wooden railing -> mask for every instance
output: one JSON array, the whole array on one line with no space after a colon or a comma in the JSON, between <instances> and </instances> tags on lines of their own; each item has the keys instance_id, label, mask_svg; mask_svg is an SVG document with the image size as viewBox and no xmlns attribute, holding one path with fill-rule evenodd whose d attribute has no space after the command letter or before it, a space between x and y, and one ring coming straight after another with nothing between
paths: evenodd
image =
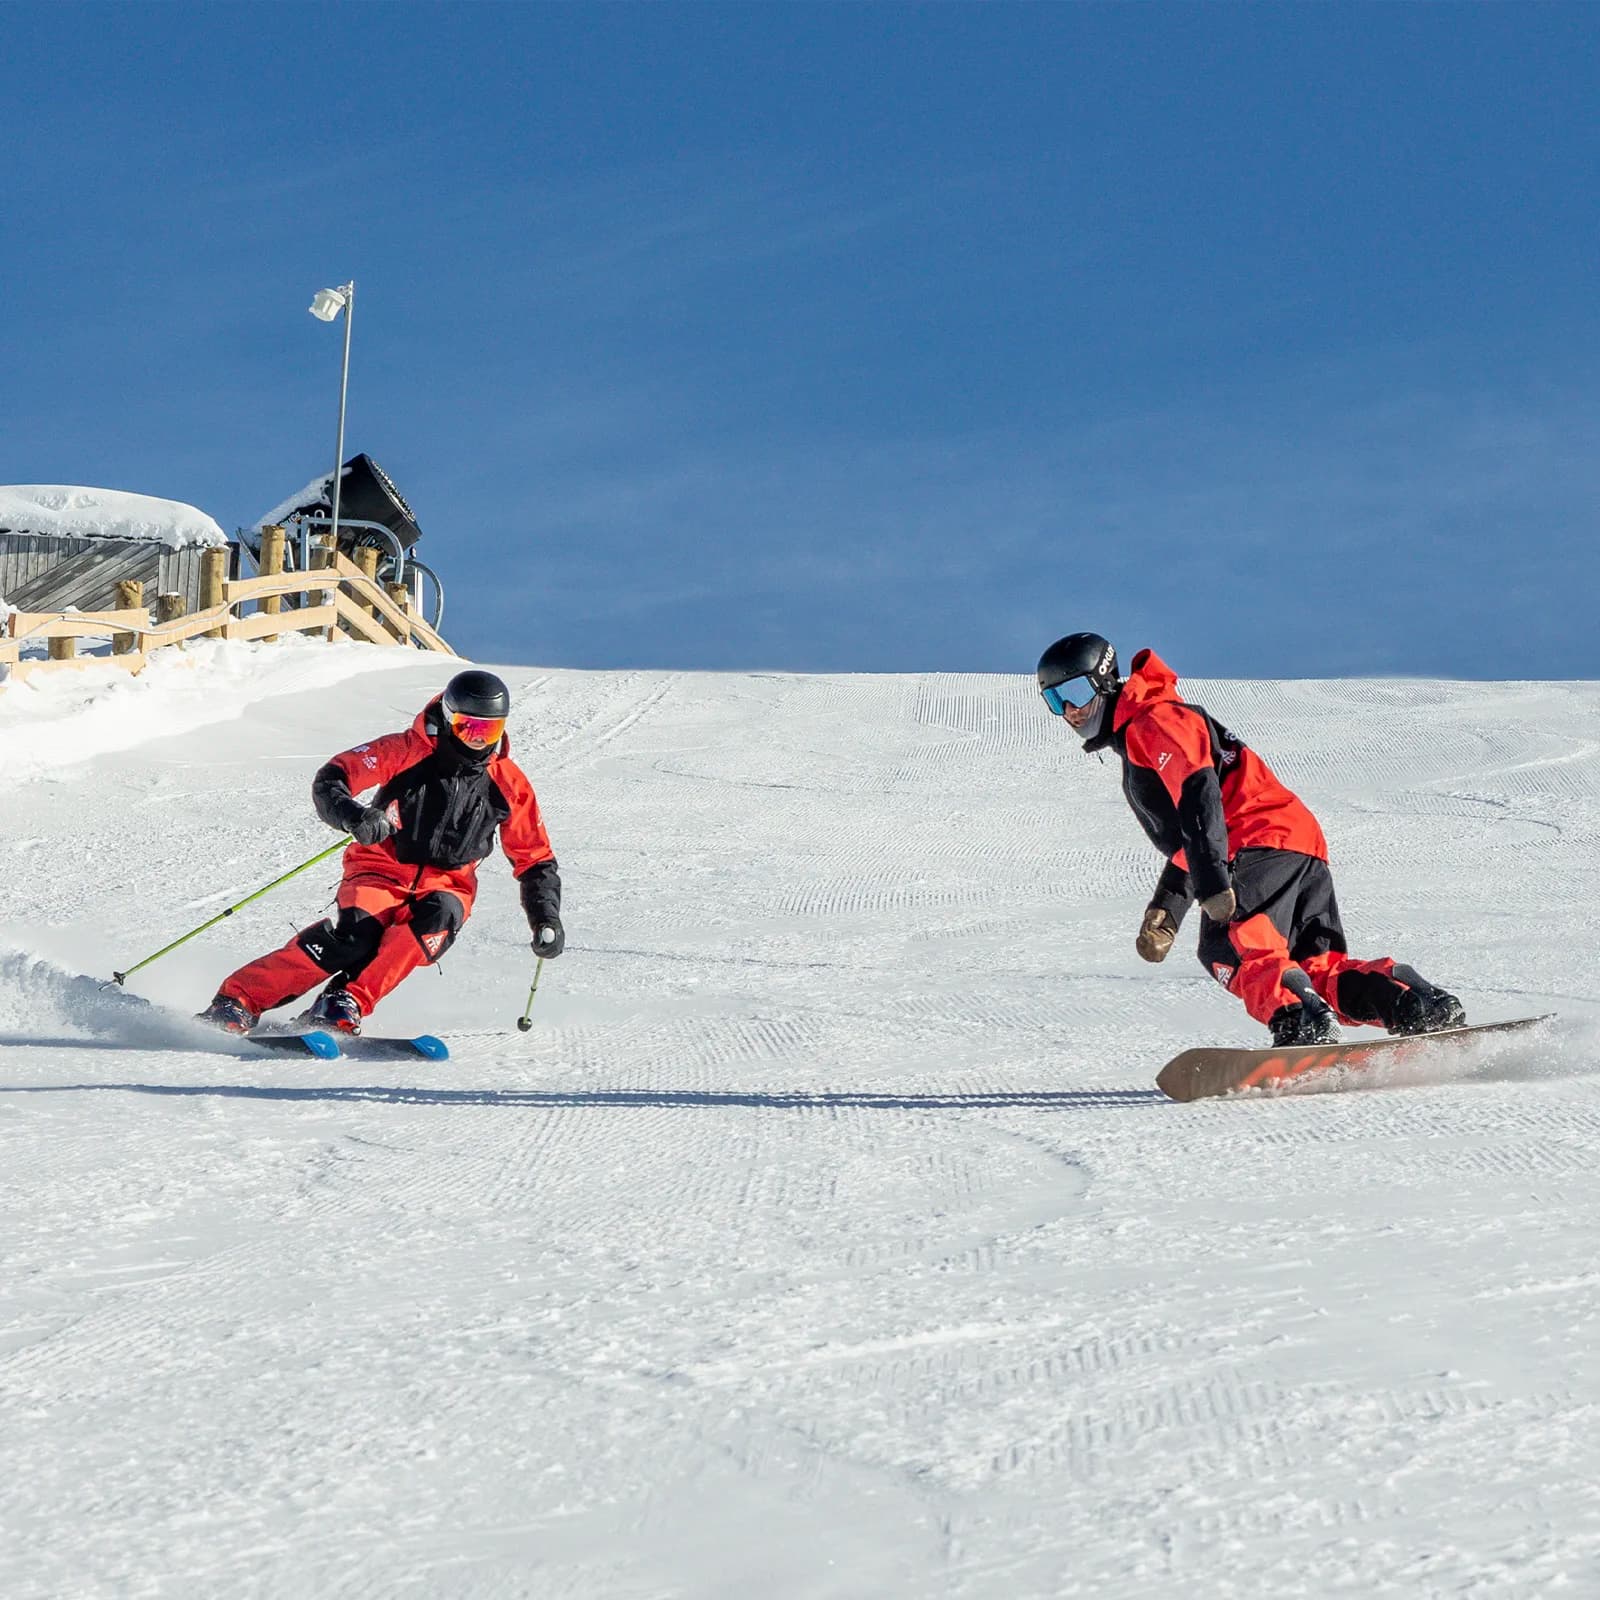
<instances>
[{"instance_id":1,"label":"wooden railing","mask_svg":"<svg viewBox=\"0 0 1600 1600\"><path fill-rule=\"evenodd\" d=\"M16 680L33 672L65 666L111 665L135 673L143 669L150 653L201 636L239 640L273 639L290 632L310 633L331 640L356 640L382 645L401 645L454 655L448 644L411 609L401 588L389 590L342 554L329 552L332 564L303 571L227 581L220 566L210 579L209 591L221 597L191 614L173 614L178 596L163 596L155 617L140 605L102 612L11 612L0 632L0 679ZM111 637L111 653L81 657L75 652L78 639ZM48 658L23 657L23 650L44 643ZM281 610L286 596L300 596L300 605Z\"/></svg>"}]
</instances>

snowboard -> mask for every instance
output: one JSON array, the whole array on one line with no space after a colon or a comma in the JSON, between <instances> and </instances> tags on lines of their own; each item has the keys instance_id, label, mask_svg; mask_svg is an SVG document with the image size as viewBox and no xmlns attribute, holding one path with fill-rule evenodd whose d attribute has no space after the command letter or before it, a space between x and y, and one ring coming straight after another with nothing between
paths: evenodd
<instances>
[{"instance_id":1,"label":"snowboard","mask_svg":"<svg viewBox=\"0 0 1600 1600\"><path fill-rule=\"evenodd\" d=\"M371 1060L421 1058L440 1061L449 1060L449 1049L442 1040L430 1035L403 1037L334 1034L324 1030L309 1030L300 1032L280 1032L260 1031L244 1036L251 1044L279 1052L305 1054L329 1060L347 1057Z\"/></svg>"},{"instance_id":2,"label":"snowboard","mask_svg":"<svg viewBox=\"0 0 1600 1600\"><path fill-rule=\"evenodd\" d=\"M1252 1089L1277 1090L1320 1081L1319 1087L1356 1086L1361 1072L1416 1059L1421 1054L1461 1051L1486 1036L1528 1029L1551 1018L1547 1015L1465 1027L1423 1034L1344 1041L1340 1043L1279 1048L1195 1048L1182 1052L1163 1067L1156 1077L1157 1087L1173 1101L1185 1102Z\"/></svg>"}]
</instances>

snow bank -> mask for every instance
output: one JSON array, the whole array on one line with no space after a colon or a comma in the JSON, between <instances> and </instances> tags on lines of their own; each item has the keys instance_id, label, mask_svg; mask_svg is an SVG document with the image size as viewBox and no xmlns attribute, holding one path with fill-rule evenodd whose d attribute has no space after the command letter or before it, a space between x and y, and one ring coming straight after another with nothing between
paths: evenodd
<instances>
[{"instance_id":1,"label":"snow bank","mask_svg":"<svg viewBox=\"0 0 1600 1600\"><path fill-rule=\"evenodd\" d=\"M195 507L179 502L131 492L87 487L44 485L0 485L0 530L66 537L151 540L176 548L227 543L226 534L212 518Z\"/></svg>"},{"instance_id":2,"label":"snow bank","mask_svg":"<svg viewBox=\"0 0 1600 1600\"><path fill-rule=\"evenodd\" d=\"M253 703L273 696L319 689L363 672L420 664L417 652L353 643L332 643L290 635L273 645L204 640L156 652L138 677L94 671L35 673L0 692L0 792L46 773L184 731L237 718Z\"/></svg>"}]
</instances>

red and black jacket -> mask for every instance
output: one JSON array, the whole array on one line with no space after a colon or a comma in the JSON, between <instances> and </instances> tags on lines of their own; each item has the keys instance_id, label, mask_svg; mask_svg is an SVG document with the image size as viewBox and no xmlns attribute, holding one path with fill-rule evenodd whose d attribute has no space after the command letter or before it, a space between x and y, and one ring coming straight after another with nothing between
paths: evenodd
<instances>
[{"instance_id":1,"label":"red and black jacket","mask_svg":"<svg viewBox=\"0 0 1600 1600\"><path fill-rule=\"evenodd\" d=\"M1191 900L1206 898L1231 885L1229 862L1243 849L1268 847L1328 859L1323 832L1310 810L1275 777L1266 762L1203 709L1179 699L1176 674L1151 650L1138 651L1114 704L1109 742L1121 758L1124 795L1145 833L1170 862L1150 904L1164 908L1180 923Z\"/></svg>"},{"instance_id":2,"label":"red and black jacket","mask_svg":"<svg viewBox=\"0 0 1600 1600\"><path fill-rule=\"evenodd\" d=\"M443 889L457 895L469 909L475 894L477 863L493 851L496 835L520 883L524 908L532 924L559 914L561 890L555 859L530 782L510 756L507 738L488 751L471 751L444 728L437 697L422 710L407 731L382 736L336 756L319 770L313 781L313 802L321 818L341 830L364 806L354 797L376 788L370 803L386 812L396 831L377 845L350 844L343 857L345 878L371 877L397 883L416 895Z\"/></svg>"}]
</instances>

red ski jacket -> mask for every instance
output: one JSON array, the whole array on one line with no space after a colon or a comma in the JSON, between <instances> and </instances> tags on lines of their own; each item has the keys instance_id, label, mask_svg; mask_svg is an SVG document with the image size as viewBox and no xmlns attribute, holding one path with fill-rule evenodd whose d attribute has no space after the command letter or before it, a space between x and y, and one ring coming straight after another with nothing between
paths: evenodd
<instances>
[{"instance_id":1,"label":"red ski jacket","mask_svg":"<svg viewBox=\"0 0 1600 1600\"><path fill-rule=\"evenodd\" d=\"M420 712L408 730L383 736L335 756L318 773L312 790L319 813L334 826L343 826L339 813L352 797L377 788L370 803L386 811L396 832L376 846L352 842L342 857L345 877L379 878L419 895L442 889L458 895L469 908L475 895L477 863L492 851L497 830L505 854L519 880L540 864L550 863L546 877L554 877L554 856L530 781L511 758L505 737L485 759L442 737L437 698Z\"/></svg>"},{"instance_id":2,"label":"red ski jacket","mask_svg":"<svg viewBox=\"0 0 1600 1600\"><path fill-rule=\"evenodd\" d=\"M1122 760L1124 794L1145 832L1171 863L1156 902L1169 904L1175 890L1187 898L1206 898L1230 885L1229 861L1244 848L1272 848L1328 859L1325 839L1315 816L1274 774L1260 757L1200 707L1179 699L1176 675L1152 650L1138 651L1115 704L1111 742Z\"/></svg>"}]
</instances>

